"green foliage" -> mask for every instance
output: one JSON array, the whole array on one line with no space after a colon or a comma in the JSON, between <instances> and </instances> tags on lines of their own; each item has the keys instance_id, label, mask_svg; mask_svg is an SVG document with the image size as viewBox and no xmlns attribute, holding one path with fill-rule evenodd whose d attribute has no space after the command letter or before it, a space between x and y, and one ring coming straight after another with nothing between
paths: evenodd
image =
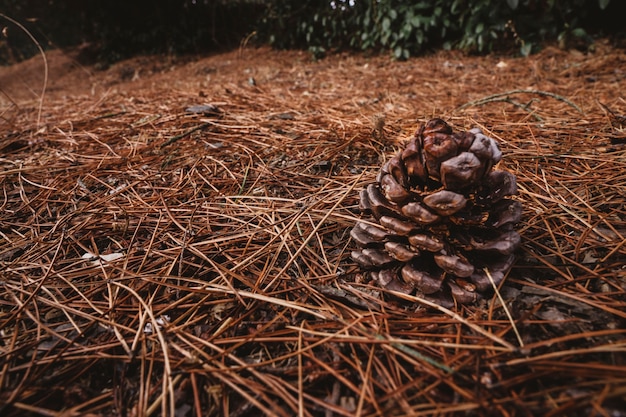
<instances>
[{"instance_id":1,"label":"green foliage","mask_svg":"<svg viewBox=\"0 0 626 417\"><path fill-rule=\"evenodd\" d=\"M406 59L413 53L420 51L427 45L439 43L444 38L446 31L450 29L450 22L445 18L442 7L438 6L439 2L423 1L412 4L405 4L401 2L379 2L371 1L368 10L368 19L364 19L361 38L362 42L359 46L363 49L380 46L391 50L397 59Z\"/></svg>"},{"instance_id":2,"label":"green foliage","mask_svg":"<svg viewBox=\"0 0 626 417\"><path fill-rule=\"evenodd\" d=\"M332 49L390 50L397 59L404 59L430 48L455 48L478 53L488 52L501 47L509 48L514 45L520 48L520 54L527 55L541 42L548 39L559 39L563 44L575 39L587 43L590 39L587 30L598 17L608 17L611 0L425 0L408 2L404 0L269 0L267 10L258 30L275 46L281 48L307 48L317 57Z\"/></svg>"}]
</instances>

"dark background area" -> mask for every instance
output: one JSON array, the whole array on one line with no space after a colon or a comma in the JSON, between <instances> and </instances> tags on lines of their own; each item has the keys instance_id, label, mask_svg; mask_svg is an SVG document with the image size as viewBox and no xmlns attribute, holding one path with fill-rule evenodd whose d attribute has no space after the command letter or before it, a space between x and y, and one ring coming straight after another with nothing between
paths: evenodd
<instances>
[{"instance_id":1,"label":"dark background area","mask_svg":"<svg viewBox=\"0 0 626 417\"><path fill-rule=\"evenodd\" d=\"M83 53L82 58L89 60L93 59L111 62L140 53L201 53L228 49L237 45L254 30L255 24L267 6L258 1L172 0L66 0L62 1L48 0L0 0L0 11L25 26L41 44L45 48L82 46ZM37 48L24 32L5 19L0 19L1 26L7 28L0 44L0 61L5 64L17 62L36 53Z\"/></svg>"},{"instance_id":2,"label":"dark background area","mask_svg":"<svg viewBox=\"0 0 626 417\"><path fill-rule=\"evenodd\" d=\"M506 48L525 55L537 51L545 41L556 41L563 47L588 48L595 36L610 36L617 42L624 42L625 1L617 0L451 0L409 1L391 0L123 0L0 0L0 12L24 25L44 48L64 48L81 46L82 59L112 62L137 54L156 53L182 54L215 52L235 47L247 39L256 44L269 43L275 47L309 49L316 57L335 50L391 51L399 60L438 48L454 48L480 53ZM0 64L13 64L37 53L37 47L23 31L5 18L0 18Z\"/></svg>"}]
</instances>

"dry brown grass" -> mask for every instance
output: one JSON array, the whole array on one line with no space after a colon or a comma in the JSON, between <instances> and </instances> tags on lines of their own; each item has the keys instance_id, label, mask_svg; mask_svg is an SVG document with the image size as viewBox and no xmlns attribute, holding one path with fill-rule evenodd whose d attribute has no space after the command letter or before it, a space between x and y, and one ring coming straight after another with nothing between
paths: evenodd
<instances>
[{"instance_id":1,"label":"dry brown grass","mask_svg":"<svg viewBox=\"0 0 626 417\"><path fill-rule=\"evenodd\" d=\"M67 73L53 72L39 127L37 95L3 85L0 190L0 398L1 415L102 415L241 416L262 414L284 416L585 415L624 415L626 392L626 209L626 134L621 116L626 115L626 54L602 44L589 55L552 49L527 59L489 57L477 58L447 52L397 63L385 57L335 56L314 63L303 53L251 49L197 60L165 62L163 57L138 58L100 72L60 65ZM515 267L493 299L448 311L415 297L403 300L381 292L360 276L349 256L349 231L356 219L358 190L373 179L383 160L400 148L422 120L441 115L457 128L480 126L502 142L505 168L516 173L525 212L519 228L525 242ZM35 60L1 79L22 86L37 69ZM204 115L184 112L189 105L214 103L221 113Z\"/></svg>"}]
</instances>

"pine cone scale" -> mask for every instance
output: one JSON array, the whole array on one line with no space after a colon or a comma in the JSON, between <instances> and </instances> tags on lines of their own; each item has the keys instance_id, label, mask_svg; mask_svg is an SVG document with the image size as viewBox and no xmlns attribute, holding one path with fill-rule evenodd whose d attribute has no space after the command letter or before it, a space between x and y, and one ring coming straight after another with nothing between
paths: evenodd
<instances>
[{"instance_id":1,"label":"pine cone scale","mask_svg":"<svg viewBox=\"0 0 626 417\"><path fill-rule=\"evenodd\" d=\"M446 190L442 190L424 197L423 202L429 207L435 211L440 215L445 216L449 216L464 208L468 200L461 194Z\"/></svg>"},{"instance_id":2,"label":"pine cone scale","mask_svg":"<svg viewBox=\"0 0 626 417\"><path fill-rule=\"evenodd\" d=\"M436 276L427 272L417 269L407 264L401 270L401 275L405 282L412 284L417 287L419 287L424 294L433 294L440 290L444 277L442 273L441 273Z\"/></svg>"}]
</instances>

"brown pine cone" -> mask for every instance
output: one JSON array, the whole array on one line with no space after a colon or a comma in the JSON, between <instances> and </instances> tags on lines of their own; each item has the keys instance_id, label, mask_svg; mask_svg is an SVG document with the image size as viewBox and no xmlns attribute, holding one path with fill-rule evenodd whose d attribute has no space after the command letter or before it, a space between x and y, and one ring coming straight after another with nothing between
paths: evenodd
<instances>
[{"instance_id":1,"label":"brown pine cone","mask_svg":"<svg viewBox=\"0 0 626 417\"><path fill-rule=\"evenodd\" d=\"M360 194L360 210L365 216L352 229L351 236L359 248L352 252L352 258L383 288L408 294L414 293L448 307L473 302L481 298L481 294L493 289L485 270L488 270L496 285L500 283L513 264L515 250L520 246L520 235L512 228L520 220L522 209L520 202L507 198L517 193L516 178L512 173L492 169L503 157L495 140L486 136L477 128L464 132L456 132L442 119L432 119L418 130L405 149L384 164L374 183L368 185Z\"/></svg>"}]
</instances>

